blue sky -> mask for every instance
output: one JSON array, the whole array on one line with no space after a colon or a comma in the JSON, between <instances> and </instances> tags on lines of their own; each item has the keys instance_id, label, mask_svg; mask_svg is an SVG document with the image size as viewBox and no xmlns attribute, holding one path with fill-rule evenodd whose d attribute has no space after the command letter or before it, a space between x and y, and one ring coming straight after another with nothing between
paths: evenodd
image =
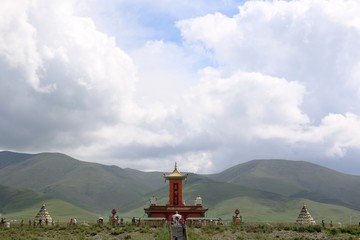
<instances>
[{"instance_id":1,"label":"blue sky","mask_svg":"<svg viewBox=\"0 0 360 240\"><path fill-rule=\"evenodd\" d=\"M360 174L360 49L358 45L360 37L360 2L355 0L244 1L225 1L113 0L19 1L0 2L0 149L24 152L62 152L82 160L138 169L169 171L176 160L181 170L202 173L218 172L228 167L254 159L274 159L305 160L353 174Z\"/></svg>"}]
</instances>

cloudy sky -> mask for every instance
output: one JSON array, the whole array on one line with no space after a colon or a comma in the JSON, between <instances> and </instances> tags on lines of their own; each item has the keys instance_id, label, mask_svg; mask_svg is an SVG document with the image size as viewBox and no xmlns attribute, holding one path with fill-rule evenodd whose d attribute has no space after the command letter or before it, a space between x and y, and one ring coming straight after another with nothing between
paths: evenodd
<instances>
[{"instance_id":1,"label":"cloudy sky","mask_svg":"<svg viewBox=\"0 0 360 240\"><path fill-rule=\"evenodd\" d=\"M184 0L180 1L162 0L81 0L47 1L5 0L0 2L0 149L32 153L45 152L61 152L81 160L145 170L171 171L176 160L181 170L202 173L213 173L253 159L275 159L305 160L352 174L360 174L360 0L300 0L296 1Z\"/></svg>"}]
</instances>

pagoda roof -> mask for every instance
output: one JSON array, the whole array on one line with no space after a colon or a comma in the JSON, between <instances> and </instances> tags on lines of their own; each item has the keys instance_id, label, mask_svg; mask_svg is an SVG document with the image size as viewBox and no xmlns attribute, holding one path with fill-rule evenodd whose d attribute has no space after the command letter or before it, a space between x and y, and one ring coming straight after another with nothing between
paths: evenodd
<instances>
[{"instance_id":1,"label":"pagoda roof","mask_svg":"<svg viewBox=\"0 0 360 240\"><path fill-rule=\"evenodd\" d=\"M175 161L175 166L173 172L169 174L164 174L164 178L168 180L171 179L179 179L183 180L187 178L188 174L184 174L184 175L179 172L177 168L177 164Z\"/></svg>"}]
</instances>

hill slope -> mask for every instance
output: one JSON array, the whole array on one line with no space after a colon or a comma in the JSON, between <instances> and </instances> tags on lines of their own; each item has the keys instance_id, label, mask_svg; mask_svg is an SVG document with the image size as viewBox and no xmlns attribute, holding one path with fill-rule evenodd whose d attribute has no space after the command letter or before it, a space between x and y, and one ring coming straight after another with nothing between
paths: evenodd
<instances>
[{"instance_id":1,"label":"hill slope","mask_svg":"<svg viewBox=\"0 0 360 240\"><path fill-rule=\"evenodd\" d=\"M79 222L87 221L88 222L95 222L98 218L100 216L93 213L77 207L61 200L55 199L49 199L44 202L49 213L52 218L57 222L68 222L70 218L76 217ZM27 208L20 210L4 214L4 216L8 219L24 220L26 224L28 220L32 220L36 215L43 204L39 202L35 202L37 203L30 204Z\"/></svg>"},{"instance_id":2,"label":"hill slope","mask_svg":"<svg viewBox=\"0 0 360 240\"><path fill-rule=\"evenodd\" d=\"M82 162L60 153L41 153L27 156L18 161L17 154L13 154L9 155L7 151L0 153L0 162L7 162L6 166L0 169L0 182L6 186L27 188L44 193L47 197L61 199L80 207L95 212L100 212L105 209L117 207L140 197L148 192L157 188L153 181L140 181L138 177L141 176L140 172L134 175L133 171L125 170L115 166L107 166L95 163ZM9 156L15 158L14 162Z\"/></svg>"},{"instance_id":3,"label":"hill slope","mask_svg":"<svg viewBox=\"0 0 360 240\"><path fill-rule=\"evenodd\" d=\"M313 164L305 162L281 160L254 160L231 168L220 173L208 175L189 174L188 181L184 183L184 198L188 204L192 204L197 195L202 195L204 206L209 207L209 213L218 216L232 216L234 209L238 208L246 214L251 215L252 219L258 221L260 217L269 214L277 214L270 219L290 219L290 213L296 215L301 208L299 204L305 201L324 208L319 214L325 216L335 213L339 215L350 214L354 216L360 213L347 208L359 209L360 190L359 186L360 177L344 174ZM22 154L6 152L0 152L0 182L8 187L0 188L0 200L14 198L18 200L17 206L28 206L44 199L72 205L77 209L79 208L98 213L108 213L110 209L115 208L121 212L130 215L142 216L149 197L154 194L158 199L158 204L165 205L168 199L168 184L163 181L162 172L146 172L80 161L59 153ZM14 210L16 205L9 204L6 209ZM26 188L17 193L16 188Z\"/></svg>"},{"instance_id":4,"label":"hill slope","mask_svg":"<svg viewBox=\"0 0 360 240\"><path fill-rule=\"evenodd\" d=\"M337 204L358 210L360 210L359 200L360 198L360 176L356 176L345 174L314 164L302 161L276 160L254 160L249 162L237 165L218 174L208 175L212 179L260 190L264 190L290 197L305 198L319 202Z\"/></svg>"},{"instance_id":5,"label":"hill slope","mask_svg":"<svg viewBox=\"0 0 360 240\"><path fill-rule=\"evenodd\" d=\"M8 187L0 185L0 213L3 213L17 211L28 208L31 205L37 202L42 202L45 198L43 194L39 192L34 191L30 189L21 189Z\"/></svg>"},{"instance_id":6,"label":"hill slope","mask_svg":"<svg viewBox=\"0 0 360 240\"><path fill-rule=\"evenodd\" d=\"M34 155L30 154L20 153L18 153L7 151L3 151L1 152L0 153L0 169L7 167L7 166L16 164L21 162L24 161Z\"/></svg>"}]
</instances>

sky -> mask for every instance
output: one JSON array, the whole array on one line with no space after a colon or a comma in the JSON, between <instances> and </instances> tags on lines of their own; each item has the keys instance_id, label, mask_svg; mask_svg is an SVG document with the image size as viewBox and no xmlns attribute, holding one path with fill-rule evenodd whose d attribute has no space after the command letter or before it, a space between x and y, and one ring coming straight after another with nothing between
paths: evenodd
<instances>
[{"instance_id":1,"label":"sky","mask_svg":"<svg viewBox=\"0 0 360 240\"><path fill-rule=\"evenodd\" d=\"M296 0L292 1L188 0L177 1L163 0L68 0L58 1L36 0L3 0L0 4L0 150L34 153L45 152L61 152L80 160L148 171L171 171L176 161L180 171L200 173L216 173L238 164L255 159L283 159L308 161L343 172L360 175L360 14L360 0Z\"/></svg>"}]
</instances>

